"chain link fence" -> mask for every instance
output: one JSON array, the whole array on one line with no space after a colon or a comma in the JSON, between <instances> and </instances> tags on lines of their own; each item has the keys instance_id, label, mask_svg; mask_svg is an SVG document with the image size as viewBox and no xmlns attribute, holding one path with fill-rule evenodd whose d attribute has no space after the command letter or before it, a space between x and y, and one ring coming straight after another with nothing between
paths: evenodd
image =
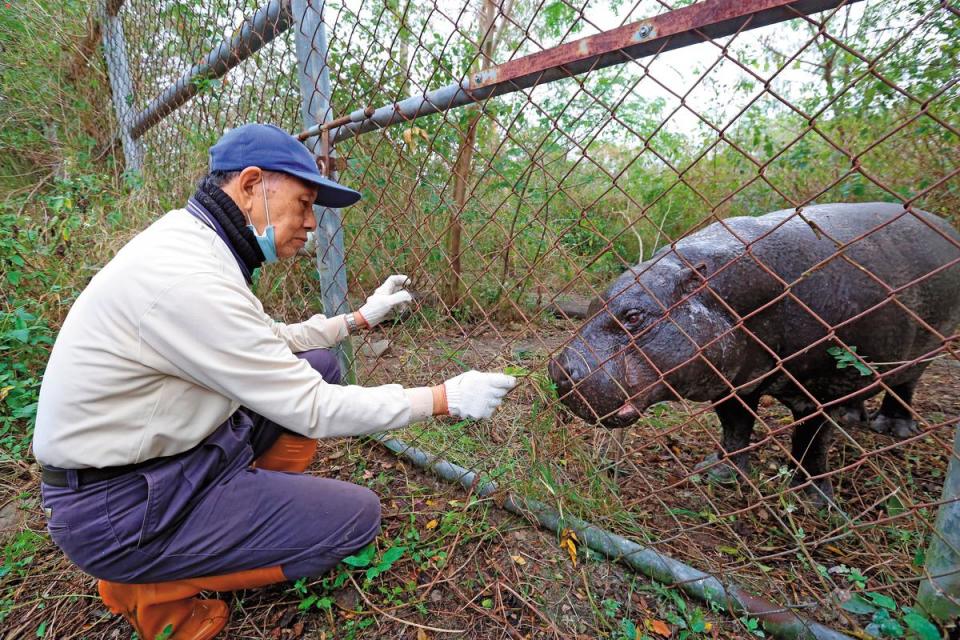
<instances>
[{"instance_id":1,"label":"chain link fence","mask_svg":"<svg viewBox=\"0 0 960 640\"><path fill-rule=\"evenodd\" d=\"M577 518L707 572L728 589L705 594L776 627L776 619L802 614L801 636L831 637L813 623L895 637L897 628L930 638L926 618L950 621L959 610L956 426L960 420L960 345L957 330L960 281L960 76L960 10L955 3L911 0L884 2L800 1L609 2L550 0L269 2L230 0L130 0L101 7L104 46L128 168L180 206L205 168L206 150L226 129L248 121L273 122L301 136L338 181L364 192L360 203L342 212L322 210L316 270L307 260L262 274L256 289L278 315L299 320L323 301L328 314L355 308L390 272L410 275L417 298L407 315L355 341L344 353L362 384L428 385L470 368L512 372L523 381L491 422L438 420L397 433L404 445L479 473L476 480L538 501L560 514L560 528ZM817 216L817 204L892 202L899 213L858 229ZM677 240L707 228L712 242L736 243L736 255L721 264L698 264ZM704 338L701 324L684 324L685 305L701 300L723 307L731 325ZM664 296L650 279L665 259L700 275L681 294ZM691 352L667 367L644 336L668 328ZM776 228L744 238L739 216L757 216L785 209ZM638 326L621 311L630 295L652 308ZM806 230L775 250L760 250L798 220ZM777 292L745 309L732 300L770 285ZM867 428L876 412L902 420L882 434ZM712 349L731 336L747 336L732 357ZM833 248L803 265L804 246L825 242ZM868 347L893 343L899 356L890 362ZM604 293L619 274L646 260L622 285ZM755 595L779 604L775 611L748 604ZM925 608L913 609L921 582L928 593ZM651 407L644 406L657 386L670 389ZM913 245L916 262L896 266ZM705 378L689 379L694 367L709 368ZM926 368L915 390L904 381ZM741 364L763 360L748 376ZM644 387L640 369L657 373ZM696 575L686 587L705 588Z\"/></svg>"}]
</instances>

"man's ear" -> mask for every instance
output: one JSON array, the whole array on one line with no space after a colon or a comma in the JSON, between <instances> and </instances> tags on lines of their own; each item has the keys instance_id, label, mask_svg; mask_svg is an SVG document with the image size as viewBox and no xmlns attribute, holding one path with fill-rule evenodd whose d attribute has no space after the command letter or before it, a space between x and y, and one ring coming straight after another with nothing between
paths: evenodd
<instances>
[{"instance_id":1,"label":"man's ear","mask_svg":"<svg viewBox=\"0 0 960 640\"><path fill-rule=\"evenodd\" d=\"M705 262L699 261L693 265L693 268L685 267L679 272L678 284L681 294L685 295L691 293L701 286L708 276L708 267Z\"/></svg>"},{"instance_id":2,"label":"man's ear","mask_svg":"<svg viewBox=\"0 0 960 640\"><path fill-rule=\"evenodd\" d=\"M260 184L265 178L264 173L259 167L251 166L243 169L238 176L236 180L236 194L239 199L237 203L240 208L244 211L250 211L254 201L260 198Z\"/></svg>"}]
</instances>

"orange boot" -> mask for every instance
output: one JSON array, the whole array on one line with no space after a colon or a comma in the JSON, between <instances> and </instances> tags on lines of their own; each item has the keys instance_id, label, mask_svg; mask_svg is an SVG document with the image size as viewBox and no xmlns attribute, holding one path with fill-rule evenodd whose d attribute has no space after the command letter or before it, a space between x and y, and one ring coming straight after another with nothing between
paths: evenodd
<instances>
[{"instance_id":1,"label":"orange boot","mask_svg":"<svg viewBox=\"0 0 960 640\"><path fill-rule=\"evenodd\" d=\"M283 433L277 439L272 446L253 462L253 467L266 470L303 473L307 469L315 457L317 448L317 440L291 434Z\"/></svg>"},{"instance_id":2,"label":"orange boot","mask_svg":"<svg viewBox=\"0 0 960 640\"><path fill-rule=\"evenodd\" d=\"M215 637L225 626L229 616L229 608L225 602L213 599L203 600L192 597L204 590L225 591L259 587L287 580L279 566L235 572L231 574L146 584L124 584L101 580L98 584L100 595L106 605L113 613L123 615L131 624L141 639L152 640L158 636L174 640L209 640ZM169 628L173 631L169 636L161 635Z\"/></svg>"}]
</instances>

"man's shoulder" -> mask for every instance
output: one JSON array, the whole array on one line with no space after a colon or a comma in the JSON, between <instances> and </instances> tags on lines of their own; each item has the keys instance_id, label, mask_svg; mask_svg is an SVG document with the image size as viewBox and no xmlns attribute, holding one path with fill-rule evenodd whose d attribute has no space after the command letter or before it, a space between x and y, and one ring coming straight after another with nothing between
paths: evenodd
<instances>
[{"instance_id":1,"label":"man's shoulder","mask_svg":"<svg viewBox=\"0 0 960 640\"><path fill-rule=\"evenodd\" d=\"M192 271L223 270L222 257L216 246L219 239L215 232L184 209L177 209L166 213L128 242L105 268L133 268L137 270L160 271L171 275Z\"/></svg>"},{"instance_id":2,"label":"man's shoulder","mask_svg":"<svg viewBox=\"0 0 960 640\"><path fill-rule=\"evenodd\" d=\"M88 288L114 299L137 299L142 303L191 278L206 274L232 282L237 279L218 244L222 243L216 233L184 209L168 212L128 242L94 277Z\"/></svg>"}]
</instances>

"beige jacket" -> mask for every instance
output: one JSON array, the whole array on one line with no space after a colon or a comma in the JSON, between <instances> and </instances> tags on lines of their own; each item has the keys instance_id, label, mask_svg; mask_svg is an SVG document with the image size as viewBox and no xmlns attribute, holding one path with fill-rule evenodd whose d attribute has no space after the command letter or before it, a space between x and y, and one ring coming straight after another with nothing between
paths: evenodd
<instances>
[{"instance_id":1,"label":"beige jacket","mask_svg":"<svg viewBox=\"0 0 960 640\"><path fill-rule=\"evenodd\" d=\"M348 335L345 319L316 316L303 323L287 325L271 320L248 287L230 250L212 229L182 209L169 212L129 242L92 280L72 306L55 342L41 387L33 447L40 464L69 468L118 466L182 452L198 444L242 405L294 431L313 438L359 435L401 427L429 416L433 410L430 388L405 389L399 385L372 387L331 385L293 352L334 345Z\"/></svg>"}]
</instances>

